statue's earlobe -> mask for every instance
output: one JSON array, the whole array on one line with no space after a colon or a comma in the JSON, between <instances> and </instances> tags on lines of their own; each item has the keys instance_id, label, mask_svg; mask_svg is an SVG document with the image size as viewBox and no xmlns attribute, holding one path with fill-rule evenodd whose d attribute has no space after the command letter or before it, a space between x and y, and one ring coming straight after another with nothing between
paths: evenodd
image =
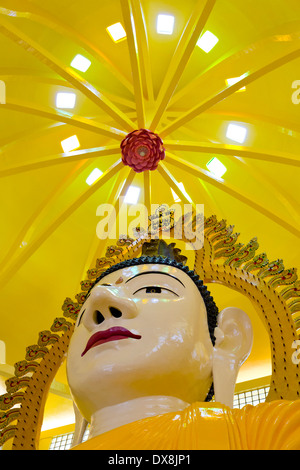
<instances>
[{"instance_id":1,"label":"statue's earlobe","mask_svg":"<svg viewBox=\"0 0 300 470\"><path fill-rule=\"evenodd\" d=\"M216 342L213 351L213 377L215 397L215 401L233 408L233 398L235 385L238 372L241 366L250 354L253 341L253 332L251 322L248 316L243 310L233 307L228 307L220 312L218 320L218 325L215 331Z\"/></svg>"},{"instance_id":2,"label":"statue's earlobe","mask_svg":"<svg viewBox=\"0 0 300 470\"><path fill-rule=\"evenodd\" d=\"M88 424L87 420L85 420L78 409L75 403L73 401L73 405L75 416L75 430L72 443L72 447L73 447L81 443L86 429Z\"/></svg>"}]
</instances>

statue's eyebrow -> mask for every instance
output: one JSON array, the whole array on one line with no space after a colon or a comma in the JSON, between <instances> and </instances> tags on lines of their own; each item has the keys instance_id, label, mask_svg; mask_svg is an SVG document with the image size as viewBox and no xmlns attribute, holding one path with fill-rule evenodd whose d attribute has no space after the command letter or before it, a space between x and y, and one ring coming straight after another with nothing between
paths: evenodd
<instances>
[{"instance_id":1,"label":"statue's eyebrow","mask_svg":"<svg viewBox=\"0 0 300 470\"><path fill-rule=\"evenodd\" d=\"M176 277L171 275L168 273L157 271L149 271L147 272L143 272L136 275L129 279L124 283L126 283L139 276L149 274L154 274L165 275L170 277L174 279L183 285L183 287L185 287L183 283L177 278Z\"/></svg>"}]
</instances>

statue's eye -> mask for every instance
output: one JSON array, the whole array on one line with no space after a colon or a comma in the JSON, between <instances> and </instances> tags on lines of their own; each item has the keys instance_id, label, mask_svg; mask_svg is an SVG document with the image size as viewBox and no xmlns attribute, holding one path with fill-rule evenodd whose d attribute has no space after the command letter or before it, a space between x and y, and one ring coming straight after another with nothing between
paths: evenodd
<instances>
[{"instance_id":1,"label":"statue's eye","mask_svg":"<svg viewBox=\"0 0 300 470\"><path fill-rule=\"evenodd\" d=\"M154 286L145 286L133 292L133 295L140 293L143 294L158 294L167 295L172 294L178 297L180 296L177 293L172 290L168 289L164 287Z\"/></svg>"},{"instance_id":2,"label":"statue's eye","mask_svg":"<svg viewBox=\"0 0 300 470\"><path fill-rule=\"evenodd\" d=\"M161 288L156 286L150 286L146 287L146 293L161 293Z\"/></svg>"}]
</instances>

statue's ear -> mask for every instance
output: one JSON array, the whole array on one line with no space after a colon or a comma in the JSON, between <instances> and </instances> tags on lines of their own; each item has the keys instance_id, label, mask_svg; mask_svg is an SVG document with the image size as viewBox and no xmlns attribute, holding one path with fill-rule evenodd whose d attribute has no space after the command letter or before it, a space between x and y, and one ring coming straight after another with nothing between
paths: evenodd
<instances>
[{"instance_id":1,"label":"statue's ear","mask_svg":"<svg viewBox=\"0 0 300 470\"><path fill-rule=\"evenodd\" d=\"M243 310L234 307L230 307L221 311L218 317L218 325L215 331L216 340L213 352L213 377L215 397L216 401L231 407L233 406L233 398L235 385L238 372L241 366L250 354L253 341L253 332L251 322L248 316Z\"/></svg>"},{"instance_id":2,"label":"statue's ear","mask_svg":"<svg viewBox=\"0 0 300 470\"><path fill-rule=\"evenodd\" d=\"M81 443L83 438L84 433L87 427L88 423L83 417L77 407L75 403L73 401L73 405L75 416L75 430L72 443L72 447L73 447Z\"/></svg>"}]
</instances>

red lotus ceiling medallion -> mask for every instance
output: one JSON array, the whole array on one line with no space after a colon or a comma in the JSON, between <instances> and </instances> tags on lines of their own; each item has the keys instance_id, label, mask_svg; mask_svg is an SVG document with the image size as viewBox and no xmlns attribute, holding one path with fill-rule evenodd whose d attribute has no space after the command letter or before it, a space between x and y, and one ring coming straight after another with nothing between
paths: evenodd
<instances>
[{"instance_id":1,"label":"red lotus ceiling medallion","mask_svg":"<svg viewBox=\"0 0 300 470\"><path fill-rule=\"evenodd\" d=\"M165 151L162 140L157 134L145 129L140 129L130 132L121 143L122 160L124 164L129 166L134 169L134 171L138 173L149 170L154 170L157 168L159 161L165 159Z\"/></svg>"}]
</instances>

